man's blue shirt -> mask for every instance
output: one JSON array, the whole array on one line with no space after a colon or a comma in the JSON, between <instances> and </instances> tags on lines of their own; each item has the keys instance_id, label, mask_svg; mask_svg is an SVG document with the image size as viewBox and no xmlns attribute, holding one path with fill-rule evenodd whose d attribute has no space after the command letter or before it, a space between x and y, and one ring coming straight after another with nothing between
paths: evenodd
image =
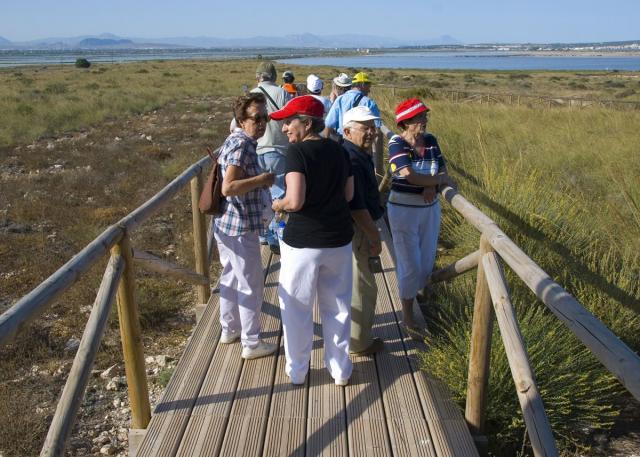
<instances>
[{"instance_id":1,"label":"man's blue shirt","mask_svg":"<svg viewBox=\"0 0 640 457\"><path fill-rule=\"evenodd\" d=\"M347 111L355 106L354 104L355 100L362 92L357 89L352 89L336 98L325 120L325 126L335 130L341 135L343 135L342 123L344 115ZM372 99L365 95L359 100L358 106L368 106L375 116L381 116L377 104ZM382 124L381 120L374 121L377 128L380 128Z\"/></svg>"}]
</instances>

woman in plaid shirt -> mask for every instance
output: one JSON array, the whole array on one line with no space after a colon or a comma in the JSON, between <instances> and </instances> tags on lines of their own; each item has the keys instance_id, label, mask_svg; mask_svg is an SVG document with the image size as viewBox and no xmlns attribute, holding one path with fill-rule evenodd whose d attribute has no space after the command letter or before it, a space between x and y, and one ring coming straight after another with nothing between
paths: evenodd
<instances>
[{"instance_id":1,"label":"woman in plaid shirt","mask_svg":"<svg viewBox=\"0 0 640 457\"><path fill-rule=\"evenodd\" d=\"M262 228L265 203L271 203L267 188L274 182L274 174L262 172L259 166L256 151L257 139L264 134L268 119L264 94L251 93L236 100L233 110L238 127L226 139L220 150L218 161L222 169L222 192L225 197L222 215L214 220L214 235L217 242L222 270L220 277L220 320L222 328L220 343L228 344L240 339L243 347L242 357L246 359L258 358L275 352L276 345L260 341L260 311L263 300L263 274L258 233Z\"/></svg>"}]
</instances>

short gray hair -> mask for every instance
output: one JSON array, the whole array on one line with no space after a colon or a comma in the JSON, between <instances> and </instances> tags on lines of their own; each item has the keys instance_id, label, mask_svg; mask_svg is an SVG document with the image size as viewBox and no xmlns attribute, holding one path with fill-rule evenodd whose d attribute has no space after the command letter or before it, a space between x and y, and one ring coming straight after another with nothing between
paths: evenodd
<instances>
[{"instance_id":1,"label":"short gray hair","mask_svg":"<svg viewBox=\"0 0 640 457\"><path fill-rule=\"evenodd\" d=\"M297 117L302 121L306 120L310 120L311 125L311 129L314 133L318 134L322 132L325 128L325 123L323 118L321 117L316 117L305 115L298 115Z\"/></svg>"},{"instance_id":2,"label":"short gray hair","mask_svg":"<svg viewBox=\"0 0 640 457\"><path fill-rule=\"evenodd\" d=\"M350 121L348 122L342 126L343 132L344 130L345 129L349 129L351 130L356 125L356 121Z\"/></svg>"}]
</instances>

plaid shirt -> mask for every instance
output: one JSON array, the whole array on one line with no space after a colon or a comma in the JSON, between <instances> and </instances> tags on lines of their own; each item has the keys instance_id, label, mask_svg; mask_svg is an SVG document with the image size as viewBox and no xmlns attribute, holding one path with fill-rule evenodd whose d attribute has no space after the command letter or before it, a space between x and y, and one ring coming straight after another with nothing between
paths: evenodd
<instances>
[{"instance_id":1,"label":"plaid shirt","mask_svg":"<svg viewBox=\"0 0 640 457\"><path fill-rule=\"evenodd\" d=\"M216 229L229 236L238 236L250 231L259 231L263 229L262 220L262 214L265 202L271 198L265 199L263 193L268 191L262 188L257 188L245 194L231 197L227 196L223 204L223 214L215 220ZM218 161L222 169L223 178L228 167L232 165L239 167L244 171L245 178L259 175L262 171L258 164L256 150L257 140L250 137L241 129L237 128L226 139L220 150Z\"/></svg>"}]
</instances>

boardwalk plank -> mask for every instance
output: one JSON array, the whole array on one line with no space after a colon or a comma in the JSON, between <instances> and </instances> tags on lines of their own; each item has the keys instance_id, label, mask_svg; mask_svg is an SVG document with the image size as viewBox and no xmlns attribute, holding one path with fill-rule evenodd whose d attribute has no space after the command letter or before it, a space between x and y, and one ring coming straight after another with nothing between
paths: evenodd
<instances>
[{"instance_id":1,"label":"boardwalk plank","mask_svg":"<svg viewBox=\"0 0 640 457\"><path fill-rule=\"evenodd\" d=\"M285 362L284 347L281 343L276 371L265 442L264 457L301 457L305 455L306 445L306 425L308 390L308 376L305 385L299 386L292 385L289 378L285 373Z\"/></svg>"},{"instance_id":2,"label":"boardwalk plank","mask_svg":"<svg viewBox=\"0 0 640 457\"><path fill-rule=\"evenodd\" d=\"M385 350L376 355L383 399L393 454L397 456L436 456L431 435L423 414L410 366L407 360L403 339L396 321L383 275L377 275L377 282L379 290L378 303L382 325L376 329L375 333L385 341Z\"/></svg>"},{"instance_id":3,"label":"boardwalk plank","mask_svg":"<svg viewBox=\"0 0 640 457\"><path fill-rule=\"evenodd\" d=\"M354 365L353 373L349 385L345 388L347 411L349 454L351 457L388 456L391 452L388 433L380 392L380 387L374 357L352 357Z\"/></svg>"},{"instance_id":4,"label":"boardwalk plank","mask_svg":"<svg viewBox=\"0 0 640 457\"><path fill-rule=\"evenodd\" d=\"M379 289L374 335L385 340L385 350L372 357L354 357L354 372L347 388L337 387L324 366L324 352L318 306L314 305L314 340L309 374L304 386L293 386L284 372L285 361L277 293L279 262L269 264L270 252L263 247L263 264L268 265L262 318L262 332L265 339L280 345L278 355L250 361L242 361L240 344L219 345L218 294L213 295L187 346L161 401L155 409L147 434L138 452L138 456L260 456L276 457L329 456L477 456L476 448L459 409L450 399L445 385L419 369L418 352L425 346L404 337L398 325L400 313L389 228L382 226L384 248L382 257L385 273L376 277Z\"/></svg>"},{"instance_id":5,"label":"boardwalk plank","mask_svg":"<svg viewBox=\"0 0 640 457\"><path fill-rule=\"evenodd\" d=\"M241 355L242 346L236 343L227 345L218 345L212 359L205 379L192 412L192 419L188 424L185 432L183 441L176 455L180 457L192 457L195 451L206 449L206 453L201 455L213 456L219 455L222 445L234 400L237 394L242 370L244 364ZM267 250L262 249L262 263L268 271L270 256ZM198 420L198 416L205 416L204 420Z\"/></svg>"},{"instance_id":6,"label":"boardwalk plank","mask_svg":"<svg viewBox=\"0 0 640 457\"><path fill-rule=\"evenodd\" d=\"M230 419L220 455L242 457L258 456L262 454L272 391L278 355L274 355L253 360L245 361L232 410ZM279 258L273 258L274 265L270 265L266 281L261 317L261 337L268 342L280 346L281 327L280 322L280 311L277 300L277 291L279 268ZM262 251L267 251L266 246Z\"/></svg>"},{"instance_id":7,"label":"boardwalk plank","mask_svg":"<svg viewBox=\"0 0 640 457\"><path fill-rule=\"evenodd\" d=\"M308 414L306 456L346 457L348 453L345 408L344 389L335 385L333 379L324 365L324 351L319 309L316 302L314 306L314 328L313 347L309 375Z\"/></svg>"},{"instance_id":8,"label":"boardwalk plank","mask_svg":"<svg viewBox=\"0 0 640 457\"><path fill-rule=\"evenodd\" d=\"M202 384L220 335L220 329L218 319L218 295L214 294L211 298L204 312L201 320L190 339L169 383L160 401L156 407L149 425L147 434L136 454L140 457L149 456L173 456L179 447L190 413L195 403L196 395Z\"/></svg>"},{"instance_id":9,"label":"boardwalk plank","mask_svg":"<svg viewBox=\"0 0 640 457\"><path fill-rule=\"evenodd\" d=\"M461 412L457 405L453 402L447 389L442 382L420 369L418 351L427 349L422 341L416 341L409 338L404 338L409 364L414 377L419 399L432 436L434 448L438 456L477 456L478 453ZM385 279L391 299L392 308L397 320L401 320L400 300L395 272L395 258L390 232L386 224L379 224L385 247L381 256L382 261L385 272ZM420 327L425 328L426 324L421 313L416 313L416 322Z\"/></svg>"}]
</instances>

